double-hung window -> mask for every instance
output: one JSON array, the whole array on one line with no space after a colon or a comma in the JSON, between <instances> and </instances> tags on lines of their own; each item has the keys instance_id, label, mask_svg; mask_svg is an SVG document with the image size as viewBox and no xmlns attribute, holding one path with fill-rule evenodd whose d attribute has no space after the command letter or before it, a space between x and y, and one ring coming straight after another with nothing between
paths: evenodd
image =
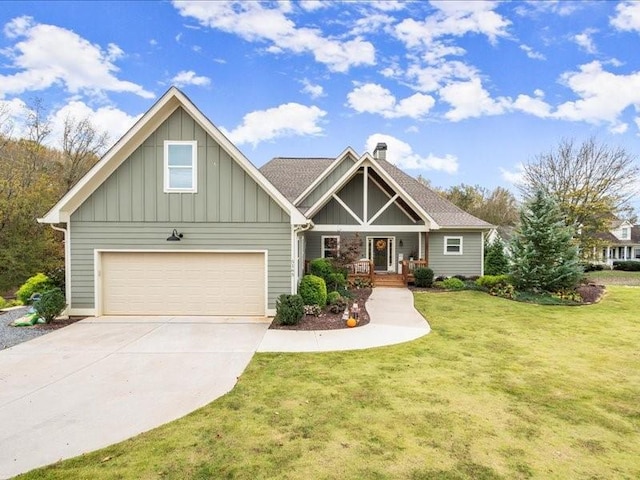
<instances>
[{"instance_id":1,"label":"double-hung window","mask_svg":"<svg viewBox=\"0 0 640 480\"><path fill-rule=\"evenodd\" d=\"M629 239L629 229L627 228L622 228L621 233L621 239L625 240Z\"/></svg>"},{"instance_id":2,"label":"double-hung window","mask_svg":"<svg viewBox=\"0 0 640 480\"><path fill-rule=\"evenodd\" d=\"M444 236L444 255L463 255L463 237L459 236Z\"/></svg>"},{"instance_id":3,"label":"double-hung window","mask_svg":"<svg viewBox=\"0 0 640 480\"><path fill-rule=\"evenodd\" d=\"M337 258L339 253L339 236L322 236L322 258Z\"/></svg>"},{"instance_id":4,"label":"double-hung window","mask_svg":"<svg viewBox=\"0 0 640 480\"><path fill-rule=\"evenodd\" d=\"M164 141L164 191L168 193L176 192L197 193L197 141Z\"/></svg>"}]
</instances>

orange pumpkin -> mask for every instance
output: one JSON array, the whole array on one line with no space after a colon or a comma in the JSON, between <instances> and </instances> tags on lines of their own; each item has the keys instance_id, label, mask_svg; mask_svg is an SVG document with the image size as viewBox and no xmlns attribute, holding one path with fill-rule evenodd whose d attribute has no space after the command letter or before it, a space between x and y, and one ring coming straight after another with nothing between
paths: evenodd
<instances>
[{"instance_id":1,"label":"orange pumpkin","mask_svg":"<svg viewBox=\"0 0 640 480\"><path fill-rule=\"evenodd\" d=\"M356 319L352 318L349 318L346 323L347 326L351 328L356 326L357 324L357 323Z\"/></svg>"}]
</instances>

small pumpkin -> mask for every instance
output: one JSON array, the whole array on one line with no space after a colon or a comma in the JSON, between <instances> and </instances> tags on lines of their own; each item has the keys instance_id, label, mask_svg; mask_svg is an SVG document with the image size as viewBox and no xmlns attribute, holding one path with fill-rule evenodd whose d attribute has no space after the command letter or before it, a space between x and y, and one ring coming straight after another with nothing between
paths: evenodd
<instances>
[{"instance_id":1,"label":"small pumpkin","mask_svg":"<svg viewBox=\"0 0 640 480\"><path fill-rule=\"evenodd\" d=\"M356 326L357 324L357 322L355 318L350 317L346 322L346 325L351 328Z\"/></svg>"}]
</instances>

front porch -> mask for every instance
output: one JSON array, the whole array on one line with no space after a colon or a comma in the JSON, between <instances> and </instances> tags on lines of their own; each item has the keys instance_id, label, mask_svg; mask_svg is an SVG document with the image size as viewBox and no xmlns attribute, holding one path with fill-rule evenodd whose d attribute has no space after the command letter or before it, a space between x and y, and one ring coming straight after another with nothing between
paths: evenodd
<instances>
[{"instance_id":1,"label":"front porch","mask_svg":"<svg viewBox=\"0 0 640 480\"><path fill-rule=\"evenodd\" d=\"M424 268L428 267L428 261L424 260L403 260L401 263L400 273L388 271L376 270L374 262L366 259L361 260L347 265L348 281L350 285L357 284L359 279L368 281L372 287L405 287L414 282L414 270L417 268Z\"/></svg>"}]
</instances>

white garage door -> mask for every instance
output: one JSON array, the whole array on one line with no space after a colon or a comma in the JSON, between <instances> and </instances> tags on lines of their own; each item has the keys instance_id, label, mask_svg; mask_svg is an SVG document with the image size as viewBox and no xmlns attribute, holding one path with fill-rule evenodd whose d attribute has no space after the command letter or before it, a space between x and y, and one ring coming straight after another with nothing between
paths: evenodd
<instances>
[{"instance_id":1,"label":"white garage door","mask_svg":"<svg viewBox=\"0 0 640 480\"><path fill-rule=\"evenodd\" d=\"M265 257L262 253L122 252L102 252L101 260L102 315L196 315L265 316Z\"/></svg>"}]
</instances>

